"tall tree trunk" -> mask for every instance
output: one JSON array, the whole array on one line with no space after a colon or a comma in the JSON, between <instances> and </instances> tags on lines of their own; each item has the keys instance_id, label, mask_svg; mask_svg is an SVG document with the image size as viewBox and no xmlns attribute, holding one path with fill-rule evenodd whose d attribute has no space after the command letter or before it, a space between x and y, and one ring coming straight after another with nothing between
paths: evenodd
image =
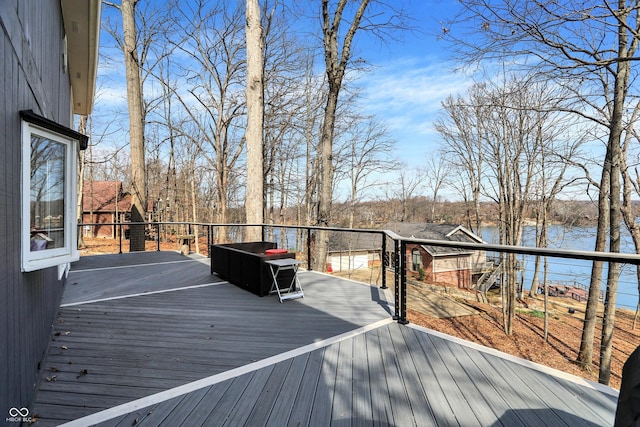
<instances>
[{"instance_id":1,"label":"tall tree trunk","mask_svg":"<svg viewBox=\"0 0 640 427\"><path fill-rule=\"evenodd\" d=\"M633 202L631 193L633 185L631 181L630 172L626 163L622 166L623 186L623 204L622 213L625 224L631 235L634 243L635 252L640 254L640 224L636 223L635 213L633 207ZM640 302L637 302L632 329L635 330L638 314L640 307ZM635 266L637 286L640 292L640 266ZM626 155L622 157L626 159ZM625 147L625 152L627 151Z\"/></svg>"},{"instance_id":2,"label":"tall tree trunk","mask_svg":"<svg viewBox=\"0 0 640 427\"><path fill-rule=\"evenodd\" d=\"M594 261L592 267L588 297L585 312L580 349L578 355L577 362L586 370L591 372L593 364L593 346L599 299L600 289L604 265L602 261ZM595 251L604 251L606 248L606 240L610 219L609 199L611 172L611 156L610 149L608 146L602 173L598 201L598 219L596 232Z\"/></svg>"},{"instance_id":3,"label":"tall tree trunk","mask_svg":"<svg viewBox=\"0 0 640 427\"><path fill-rule=\"evenodd\" d=\"M131 177L131 222L144 222L146 209L146 187L143 109L142 90L137 45L135 14L135 7L138 0L123 0L120 8L123 20L123 45L125 62L129 118ZM145 251L145 225L131 225L130 230L130 251Z\"/></svg>"},{"instance_id":4,"label":"tall tree trunk","mask_svg":"<svg viewBox=\"0 0 640 427\"><path fill-rule=\"evenodd\" d=\"M258 0L246 0L247 80L246 92L247 102L247 122L246 135L247 157L247 180L245 204L246 220L247 224L262 224L264 220L264 183L263 134L264 99L263 84L263 50L262 29L260 19L260 9ZM246 240L251 241L260 241L262 234L260 227L248 227L246 231Z\"/></svg>"},{"instance_id":5,"label":"tall tree trunk","mask_svg":"<svg viewBox=\"0 0 640 427\"><path fill-rule=\"evenodd\" d=\"M608 385L610 380L611 366L611 360L616 309L616 301L618 281L620 269L620 264L612 262L608 264L607 285L604 306L600 356L599 382ZM611 171L611 175L610 238L609 248L610 252L620 252L620 227L621 221L620 198L621 193L620 188L620 148L619 143L615 143L613 150Z\"/></svg>"},{"instance_id":6,"label":"tall tree trunk","mask_svg":"<svg viewBox=\"0 0 640 427\"><path fill-rule=\"evenodd\" d=\"M622 118L624 105L624 88L626 88L626 78L629 64L620 64L616 78L616 96L614 100L613 117L620 117L613 121L608 145L611 146L610 212L609 252L621 252L620 229L622 220L621 211L621 186L620 182L621 172L622 152L620 144L623 130ZM611 262L608 267L607 284L604 306L600 358L599 382L608 385L610 380L611 359L615 319L617 290L620 268L620 264Z\"/></svg>"},{"instance_id":7,"label":"tall tree trunk","mask_svg":"<svg viewBox=\"0 0 640 427\"><path fill-rule=\"evenodd\" d=\"M541 261L541 256L536 256L534 260L534 264L533 275L529 292L529 298L535 298L539 288L539 272ZM538 208L536 214L536 222L535 226L536 240L537 247L542 247L542 228L541 221L542 223L541 214L542 216L541 208ZM542 202L541 205L545 205Z\"/></svg>"},{"instance_id":8,"label":"tall tree trunk","mask_svg":"<svg viewBox=\"0 0 640 427\"><path fill-rule=\"evenodd\" d=\"M335 114L337 107L339 88L332 87L329 92L322 131L322 135L320 145L320 185L318 199L318 207L316 225L323 227L329 227L331 219L331 210L333 191L334 168L333 159L333 137L335 122ZM326 262L329 240L329 231L321 230L316 233L315 270L324 271L326 266Z\"/></svg>"},{"instance_id":9,"label":"tall tree trunk","mask_svg":"<svg viewBox=\"0 0 640 427\"><path fill-rule=\"evenodd\" d=\"M624 222L631 235L634 245L635 252L640 255L640 225L636 220L636 216L633 208L632 191L635 189L636 194L640 194L640 178L636 168L636 175L635 186L631 174L633 169L630 169L626 160L630 141L633 134L632 129L627 129L626 135L622 150L621 172L623 185L623 199L621 211ZM630 123L635 123L640 113L640 104L637 104ZM636 309L633 322L632 329L635 330L638 313L640 306L640 300L636 305ZM640 265L635 267L638 290L640 291Z\"/></svg>"},{"instance_id":10,"label":"tall tree trunk","mask_svg":"<svg viewBox=\"0 0 640 427\"><path fill-rule=\"evenodd\" d=\"M614 86L613 106L608 147L611 151L610 207L610 237L609 248L610 252L621 252L620 229L622 220L621 185L620 181L622 164L626 165L625 154L621 148L622 136L624 129L623 119L625 106L625 100L628 88L631 64L626 57L633 57L639 40L634 37L631 46L627 46L629 34L626 26L620 25L618 29L618 57L623 60L617 62ZM611 368L611 360L616 309L617 290L620 268L620 263L609 263L603 318L600 358L599 382L608 385L610 380ZM631 12L623 0L619 0L618 7L621 22L626 22Z\"/></svg>"},{"instance_id":11,"label":"tall tree trunk","mask_svg":"<svg viewBox=\"0 0 640 427\"><path fill-rule=\"evenodd\" d=\"M543 281L544 285L544 340L548 343L549 322L548 301L548 274L549 270L548 257L544 257L544 270L543 277L544 275Z\"/></svg>"},{"instance_id":12,"label":"tall tree trunk","mask_svg":"<svg viewBox=\"0 0 640 427\"><path fill-rule=\"evenodd\" d=\"M333 193L334 166L333 159L333 141L338 98L346 68L350 60L351 44L370 0L361 0L353 19L342 40L341 52L339 44L339 30L347 0L339 0L333 15L330 15L328 0L322 0L323 36L323 42L328 88L328 94L326 103L319 150L321 156L320 161L320 184L316 225L323 227L330 225L331 221L331 209ZM316 270L325 270L329 239L329 231L321 230L316 235L315 261L313 265Z\"/></svg>"},{"instance_id":13,"label":"tall tree trunk","mask_svg":"<svg viewBox=\"0 0 640 427\"><path fill-rule=\"evenodd\" d=\"M222 166L224 159L219 157L216 160L218 164L217 173L217 190L216 197L217 195L216 214L216 223L221 224L225 224L227 221L227 192L226 194L228 173L227 169ZM224 226L218 228L216 243L227 243L227 228Z\"/></svg>"}]
</instances>

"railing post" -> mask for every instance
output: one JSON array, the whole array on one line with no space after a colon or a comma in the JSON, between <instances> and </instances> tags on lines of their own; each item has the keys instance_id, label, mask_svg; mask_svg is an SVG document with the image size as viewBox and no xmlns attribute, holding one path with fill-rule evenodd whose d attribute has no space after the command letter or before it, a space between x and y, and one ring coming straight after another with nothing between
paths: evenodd
<instances>
[{"instance_id":1,"label":"railing post","mask_svg":"<svg viewBox=\"0 0 640 427\"><path fill-rule=\"evenodd\" d=\"M406 311L407 309L407 285L406 262L406 243L403 239L401 242L401 279L400 306L400 315L397 323L403 324L407 324L409 323L406 317L407 315Z\"/></svg>"},{"instance_id":2,"label":"railing post","mask_svg":"<svg viewBox=\"0 0 640 427\"><path fill-rule=\"evenodd\" d=\"M400 267L401 269L400 255L401 245L399 240L395 240L394 243L394 286L394 310L395 312L393 318L395 320L400 320L400 289L401 285L400 276Z\"/></svg>"},{"instance_id":3,"label":"railing post","mask_svg":"<svg viewBox=\"0 0 640 427\"><path fill-rule=\"evenodd\" d=\"M187 225L187 235L188 251L187 256L191 251L191 241L189 236L191 236L193 231L192 228L192 224L189 222ZM196 237L194 234L194 243ZM180 243L184 243L184 240L183 242Z\"/></svg>"},{"instance_id":4,"label":"railing post","mask_svg":"<svg viewBox=\"0 0 640 427\"><path fill-rule=\"evenodd\" d=\"M386 235L383 231L382 235L381 264L382 280L381 289L387 289L386 278Z\"/></svg>"},{"instance_id":5,"label":"railing post","mask_svg":"<svg viewBox=\"0 0 640 427\"><path fill-rule=\"evenodd\" d=\"M160 251L160 223L156 223L156 235L157 247L157 251Z\"/></svg>"},{"instance_id":6,"label":"railing post","mask_svg":"<svg viewBox=\"0 0 640 427\"><path fill-rule=\"evenodd\" d=\"M308 271L312 271L311 262L311 229L307 227L307 267Z\"/></svg>"},{"instance_id":7,"label":"railing post","mask_svg":"<svg viewBox=\"0 0 640 427\"><path fill-rule=\"evenodd\" d=\"M122 224L118 219L119 235L119 254L120 254L124 253L122 251Z\"/></svg>"},{"instance_id":8,"label":"railing post","mask_svg":"<svg viewBox=\"0 0 640 427\"><path fill-rule=\"evenodd\" d=\"M207 227L207 249L208 257L211 258L211 250L212 232L212 228L211 224L208 224Z\"/></svg>"},{"instance_id":9,"label":"railing post","mask_svg":"<svg viewBox=\"0 0 640 427\"><path fill-rule=\"evenodd\" d=\"M265 229L265 225L263 223L261 226L261 241L266 241Z\"/></svg>"}]
</instances>

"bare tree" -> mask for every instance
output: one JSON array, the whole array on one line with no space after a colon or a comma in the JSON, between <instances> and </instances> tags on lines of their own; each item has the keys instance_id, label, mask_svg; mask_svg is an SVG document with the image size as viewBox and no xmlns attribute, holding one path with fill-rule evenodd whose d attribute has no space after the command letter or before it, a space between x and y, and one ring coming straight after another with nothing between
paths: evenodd
<instances>
[{"instance_id":1,"label":"bare tree","mask_svg":"<svg viewBox=\"0 0 640 427\"><path fill-rule=\"evenodd\" d=\"M176 65L176 72L180 81L180 87L172 91L197 131L182 134L196 145L215 173L214 208L216 214L215 223L227 223L229 196L235 189L230 185L232 176L242 154L245 142L245 97L241 88L245 88L245 46L243 18L243 8L232 9L222 8L207 9L207 3L199 0L192 11L185 7L178 8L174 23L178 33L173 41L175 50L189 59ZM226 227L218 229L217 241L227 241Z\"/></svg>"},{"instance_id":2,"label":"bare tree","mask_svg":"<svg viewBox=\"0 0 640 427\"><path fill-rule=\"evenodd\" d=\"M297 174L298 161L302 158L306 142L304 138L306 126L305 114L308 108L313 111L312 115L316 117L321 107L321 102L305 102L306 96L310 94L316 96L321 93L318 87L312 89L308 87L307 70L306 64L312 59L311 52L298 41L292 32L286 11L278 7L279 1L265 1L263 5L264 51L264 86L265 98L264 142L265 164L264 168L265 210L266 222L273 223L285 221L285 212L291 196L297 191L304 188L305 179ZM301 213L305 204L302 199L297 205ZM281 229L281 244L284 245L284 229ZM308 135L316 135L317 131L310 129Z\"/></svg>"},{"instance_id":3,"label":"bare tree","mask_svg":"<svg viewBox=\"0 0 640 427\"><path fill-rule=\"evenodd\" d=\"M328 90L325 111L321 133L320 152L320 181L318 203L317 225L327 227L331 222L331 207L333 196L334 173L333 152L333 145L335 122L339 96L347 66L351 59L351 46L364 15L369 4L369 0L360 0L351 20L347 21L343 15L348 4L348 0L339 0L331 12L329 0L322 0L323 41ZM325 231L319 231L316 236L316 240L314 269L324 271L325 267L328 247L329 233ZM338 38L342 25L347 25L346 33L342 39Z\"/></svg>"},{"instance_id":4,"label":"bare tree","mask_svg":"<svg viewBox=\"0 0 640 427\"><path fill-rule=\"evenodd\" d=\"M396 199L399 203L399 207L394 214L393 220L401 222L409 221L414 215L412 207L412 201L418 194L422 192L425 177L423 168L410 168L405 162L399 165L397 172L397 177L393 179L387 191L386 198L390 200Z\"/></svg>"},{"instance_id":5,"label":"bare tree","mask_svg":"<svg viewBox=\"0 0 640 427\"><path fill-rule=\"evenodd\" d=\"M607 135L607 150L600 180L599 217L595 249L604 250L608 231L610 252L619 251L621 218L620 213L621 200L620 173L624 154L621 150L621 142L629 110L629 102L635 102L631 95L637 72L634 66L637 48L640 41L640 18L637 0L624 0L587 3L565 2L548 2L544 0L506 0L490 3L484 0L473 0L464 3L460 22L468 23L473 36L457 33L456 22L446 26L444 37L452 40L455 52L472 61L483 59L502 60L509 57L510 63L536 70L545 79L554 81L572 91L574 102L570 110L597 123ZM599 381L608 385L610 373L610 360L619 264L611 263L608 270L606 302L601 351ZM578 361L587 369L591 369L597 303L602 265L596 261L594 265Z\"/></svg>"},{"instance_id":6,"label":"bare tree","mask_svg":"<svg viewBox=\"0 0 640 427\"><path fill-rule=\"evenodd\" d=\"M77 198L76 217L78 222L83 222L84 188L85 168L87 163L85 158L86 154L86 150L81 150L78 157L77 190ZM87 125L88 115L81 115L78 126L78 131L83 134L87 135ZM78 248L84 248L83 232L80 230L77 237L78 241L77 242Z\"/></svg>"},{"instance_id":7,"label":"bare tree","mask_svg":"<svg viewBox=\"0 0 640 427\"><path fill-rule=\"evenodd\" d=\"M110 2L113 7L118 7L122 15L123 34L122 43L124 58L127 89L127 99L129 115L130 156L131 166L131 222L144 222L146 209L146 186L145 163L144 127L142 84L140 75L141 67L139 59L137 39L136 16L135 10L138 0L122 0L120 7ZM130 227L130 251L144 251L145 241L144 224Z\"/></svg>"},{"instance_id":8,"label":"bare tree","mask_svg":"<svg viewBox=\"0 0 640 427\"><path fill-rule=\"evenodd\" d=\"M436 155L427 155L425 166L425 188L430 191L431 199L430 213L428 221L432 223L435 221L435 216L436 206L439 201L439 196L440 192L446 184L449 177L450 171L449 167L450 163L446 156Z\"/></svg>"},{"instance_id":9,"label":"bare tree","mask_svg":"<svg viewBox=\"0 0 640 427\"><path fill-rule=\"evenodd\" d=\"M349 165L348 176L350 187L349 201L350 207L348 227L353 228L357 204L365 194L367 190L373 187L379 187L382 174L392 169L395 164L390 156L394 143L390 138L385 128L373 118L369 117L360 125L351 126L348 132L349 138L347 139L349 148L347 165Z\"/></svg>"},{"instance_id":10,"label":"bare tree","mask_svg":"<svg viewBox=\"0 0 640 427\"><path fill-rule=\"evenodd\" d=\"M139 0L122 0L119 5L109 1L103 1L106 5L116 8L121 12L122 20L122 35L118 33L117 25L107 24L107 30L113 37L124 53L124 60L127 89L127 98L129 117L130 157L131 218L132 222L146 222L147 202L147 182L145 158L145 129L147 114L157 105L161 98L144 99L144 86L146 77L150 75L152 69L168 52L155 50L155 46L164 31L168 31L165 18L162 14L163 8L151 8L147 2L144 12L138 13ZM130 226L130 251L144 251L145 242L144 225Z\"/></svg>"},{"instance_id":11,"label":"bare tree","mask_svg":"<svg viewBox=\"0 0 640 427\"><path fill-rule=\"evenodd\" d=\"M443 116L437 119L435 127L444 141L443 153L449 160L450 165L458 174L459 180L452 179L450 183L458 189L458 193L462 195L466 206L467 227L481 237L482 219L480 212L481 186L484 173L484 159L485 153L482 147L483 133L483 117L460 96L454 99L451 95L443 103Z\"/></svg>"},{"instance_id":12,"label":"bare tree","mask_svg":"<svg viewBox=\"0 0 640 427\"><path fill-rule=\"evenodd\" d=\"M358 31L363 29L372 32L380 37L388 35L387 31L400 28L400 24L405 17L403 11L394 9L387 3L379 3L369 0L360 0L356 2L345 0L337 0L335 3L329 0L321 0L321 13L324 57L326 70L327 95L322 126L319 151L320 155L319 166L320 177L316 225L327 226L331 223L331 209L334 180L333 143L339 95L342 88L347 67L353 62L352 51L352 44ZM314 268L324 270L326 261L329 233L323 230L317 234ZM367 12L373 10L374 5L382 8L369 16ZM387 16L382 12L386 8L392 11ZM375 22L376 17L381 21Z\"/></svg>"},{"instance_id":13,"label":"bare tree","mask_svg":"<svg viewBox=\"0 0 640 427\"><path fill-rule=\"evenodd\" d=\"M640 225L636 220L636 213L634 212L632 194L640 195L640 175L637 166L633 168L628 165L627 156L624 156L621 164L621 168L623 187L623 200L621 209L623 218L626 226L630 233L637 253L640 253ZM639 136L633 127L633 122L632 120L631 127L627 133L623 145L623 151L628 153L632 134L636 141L640 140ZM640 299L636 305L636 311L634 316L633 329L635 329L640 308ZM639 295L640 293L640 266L636 266L636 276L638 284ZM637 106L634 113L635 117L640 111Z\"/></svg>"},{"instance_id":14,"label":"bare tree","mask_svg":"<svg viewBox=\"0 0 640 427\"><path fill-rule=\"evenodd\" d=\"M468 92L468 99L460 98L454 103L451 98L445 105L449 118L439 120L438 129L444 137L451 161L463 166L471 186L480 186L483 195L494 201L498 207L500 238L501 244L520 245L527 206L534 201L534 190L539 184L541 171L556 180L555 186L549 189L546 178L543 198L547 200L545 209L564 183L563 175L567 167L559 156L552 157L553 144L566 129L558 114L551 112L550 103L556 103L559 95L543 83L527 80L527 76L510 76L472 86ZM518 287L517 279L518 269L516 256L506 255L503 261L503 270L505 274L503 297L504 330L511 335ZM561 165L557 176L550 165L554 161ZM465 128L470 122L478 124L472 132ZM483 169L475 169L481 165Z\"/></svg>"}]
</instances>

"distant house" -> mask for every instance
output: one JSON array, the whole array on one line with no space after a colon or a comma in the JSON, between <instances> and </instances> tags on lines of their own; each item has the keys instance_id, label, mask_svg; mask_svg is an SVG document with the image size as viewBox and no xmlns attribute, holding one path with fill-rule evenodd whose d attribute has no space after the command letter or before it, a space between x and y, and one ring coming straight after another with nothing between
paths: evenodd
<instances>
[{"instance_id":1,"label":"distant house","mask_svg":"<svg viewBox=\"0 0 640 427\"><path fill-rule=\"evenodd\" d=\"M111 225L115 223L128 221L131 207L131 198L130 193L124 192L122 182L118 181L85 181L83 187L83 215L82 220L83 224L104 224L106 225L86 226L82 233L86 236L116 238L119 236L119 227Z\"/></svg>"},{"instance_id":2,"label":"distant house","mask_svg":"<svg viewBox=\"0 0 640 427\"><path fill-rule=\"evenodd\" d=\"M432 245L407 244L406 255L407 268L411 276L416 277L423 275L426 282L469 289L487 269L486 252ZM327 264L328 271L354 270L368 268L381 263L382 243L382 235L373 233L332 232L330 236ZM482 239L461 225L414 223L387 223L381 228L393 232L403 237L477 243L484 243ZM389 260L389 265L393 267L395 249L392 242L387 240L385 257Z\"/></svg>"},{"instance_id":3,"label":"distant house","mask_svg":"<svg viewBox=\"0 0 640 427\"><path fill-rule=\"evenodd\" d=\"M407 244L405 253L408 269L415 276L423 275L426 282L469 289L474 282L474 275L482 273L478 267L486 265L486 252L482 251L423 244ZM482 239L461 225L413 223L391 223L384 227L404 237L410 237L422 239L451 241L475 243L483 243Z\"/></svg>"},{"instance_id":4,"label":"distant house","mask_svg":"<svg viewBox=\"0 0 640 427\"><path fill-rule=\"evenodd\" d=\"M329 245L329 249L327 259L327 271L334 272L349 270L354 270L370 268L381 263L380 255L382 246L382 238L380 234L371 233L347 232L334 232L330 234Z\"/></svg>"},{"instance_id":5,"label":"distant house","mask_svg":"<svg viewBox=\"0 0 640 427\"><path fill-rule=\"evenodd\" d=\"M2 72L2 90L0 138L0 203L3 225L0 229L0 349L0 415L8 426L16 408L30 408L46 350L51 341L52 325L56 319L70 263L80 258L77 246L77 160L79 151L87 147L88 137L73 130L74 114L89 115L93 105L99 43L101 0L0 0L0 65Z\"/></svg>"}]
</instances>

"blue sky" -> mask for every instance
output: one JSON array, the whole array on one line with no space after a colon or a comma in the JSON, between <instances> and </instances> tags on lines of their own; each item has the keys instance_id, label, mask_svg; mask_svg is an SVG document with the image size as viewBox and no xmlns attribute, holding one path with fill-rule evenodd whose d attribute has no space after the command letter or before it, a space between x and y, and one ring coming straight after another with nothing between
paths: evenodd
<instances>
[{"instance_id":1,"label":"blue sky","mask_svg":"<svg viewBox=\"0 0 640 427\"><path fill-rule=\"evenodd\" d=\"M470 78L453 69L459 65L452 58L445 43L438 39L442 26L442 22L454 15L458 6L455 0L412 0L403 2L413 20L415 30L397 34L400 40L381 45L379 41L372 42L366 39L364 34L359 34L359 53L367 59L373 67L372 71L362 75L358 85L364 88L364 104L372 110L364 112L375 114L379 119L384 121L392 137L396 142L396 155L402 161L413 167L418 167L424 164L425 157L436 150L439 138L433 127L433 123L441 109L441 101L448 96L464 91L470 83Z\"/></svg>"}]
</instances>

